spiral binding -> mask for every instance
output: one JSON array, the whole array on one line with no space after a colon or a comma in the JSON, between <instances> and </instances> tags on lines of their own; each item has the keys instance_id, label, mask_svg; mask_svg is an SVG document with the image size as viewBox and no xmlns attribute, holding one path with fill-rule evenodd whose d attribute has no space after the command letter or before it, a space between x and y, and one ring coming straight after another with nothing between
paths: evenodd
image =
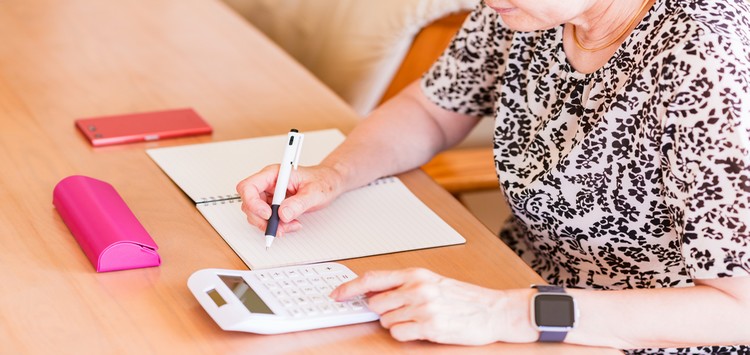
<instances>
[{"instance_id":1,"label":"spiral binding","mask_svg":"<svg viewBox=\"0 0 750 355\"><path fill-rule=\"evenodd\" d=\"M210 196L206 198L202 198L197 204L209 205L213 205L230 203L241 202L239 194L233 194L231 195L226 195Z\"/></svg>"},{"instance_id":2,"label":"spiral binding","mask_svg":"<svg viewBox=\"0 0 750 355\"><path fill-rule=\"evenodd\" d=\"M215 205L231 203L237 203L241 202L240 194L231 194L233 195L228 195L210 196L206 198L202 198L197 204L210 205ZM395 182L397 178L393 176L387 176L378 179L366 185L367 186L374 186L383 185Z\"/></svg>"},{"instance_id":3,"label":"spiral binding","mask_svg":"<svg viewBox=\"0 0 750 355\"><path fill-rule=\"evenodd\" d=\"M387 176L378 179L366 185L367 186L372 186L383 185L395 182L397 178L393 176Z\"/></svg>"}]
</instances>

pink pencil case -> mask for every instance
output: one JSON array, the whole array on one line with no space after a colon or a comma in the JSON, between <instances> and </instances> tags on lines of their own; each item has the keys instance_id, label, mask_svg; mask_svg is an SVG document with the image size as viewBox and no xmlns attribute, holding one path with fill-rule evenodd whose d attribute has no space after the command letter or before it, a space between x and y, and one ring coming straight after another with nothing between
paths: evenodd
<instances>
[{"instance_id":1,"label":"pink pencil case","mask_svg":"<svg viewBox=\"0 0 750 355\"><path fill-rule=\"evenodd\" d=\"M84 176L76 175L64 178L55 187L53 193L53 204L97 272L103 272L157 266L161 263L156 244L117 192L113 186L103 181Z\"/></svg>"}]
</instances>

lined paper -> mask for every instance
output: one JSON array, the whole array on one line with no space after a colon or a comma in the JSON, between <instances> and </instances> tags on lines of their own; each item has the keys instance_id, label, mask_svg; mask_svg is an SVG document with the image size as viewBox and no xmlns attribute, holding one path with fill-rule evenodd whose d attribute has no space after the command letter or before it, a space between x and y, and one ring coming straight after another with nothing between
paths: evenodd
<instances>
[{"instance_id":1,"label":"lined paper","mask_svg":"<svg viewBox=\"0 0 750 355\"><path fill-rule=\"evenodd\" d=\"M266 251L264 233L249 224L241 208L241 202L235 192L235 186L241 180L265 166L280 161L286 135L269 137L147 150L148 154L165 172L197 205L198 210L229 245L251 269L275 267L337 260L465 243L465 239L422 202L396 177L388 177L344 194L325 208L300 216L301 230L277 238L270 249ZM338 130L306 132L300 165L312 165L318 163L345 138ZM279 156L269 160L267 152L277 152Z\"/></svg>"}]
</instances>

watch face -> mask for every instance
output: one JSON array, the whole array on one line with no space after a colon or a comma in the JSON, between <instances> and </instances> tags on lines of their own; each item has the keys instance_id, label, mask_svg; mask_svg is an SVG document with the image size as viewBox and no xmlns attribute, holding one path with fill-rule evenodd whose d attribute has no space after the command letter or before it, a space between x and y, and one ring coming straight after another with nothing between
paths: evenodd
<instances>
[{"instance_id":1,"label":"watch face","mask_svg":"<svg viewBox=\"0 0 750 355\"><path fill-rule=\"evenodd\" d=\"M572 327L575 322L575 306L572 296L565 294L537 294L534 298L534 316L536 325L540 327Z\"/></svg>"}]
</instances>

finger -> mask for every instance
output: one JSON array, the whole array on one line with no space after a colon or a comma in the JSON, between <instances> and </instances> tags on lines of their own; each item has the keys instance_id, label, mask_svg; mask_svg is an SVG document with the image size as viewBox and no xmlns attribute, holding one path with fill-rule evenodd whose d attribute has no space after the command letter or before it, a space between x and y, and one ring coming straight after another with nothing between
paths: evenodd
<instances>
[{"instance_id":1,"label":"finger","mask_svg":"<svg viewBox=\"0 0 750 355\"><path fill-rule=\"evenodd\" d=\"M265 230L267 224L267 220L257 215L256 213L250 212L248 207L243 203L242 207L243 211L246 215L246 219L250 225L254 226L263 231Z\"/></svg>"},{"instance_id":2,"label":"finger","mask_svg":"<svg viewBox=\"0 0 750 355\"><path fill-rule=\"evenodd\" d=\"M287 223L281 222L278 226L275 237L280 237L288 233L296 232L302 229L302 224L298 220L294 220ZM260 230L265 232L269 220L260 218L254 215L248 215L248 222L253 225L259 228Z\"/></svg>"},{"instance_id":3,"label":"finger","mask_svg":"<svg viewBox=\"0 0 750 355\"><path fill-rule=\"evenodd\" d=\"M288 223L280 223L278 228L277 228L275 237L280 237L288 233L296 232L300 230L302 226L299 221L296 220ZM247 219L250 224L256 227L261 231L265 232L267 225L267 220L260 218L255 215L248 215Z\"/></svg>"},{"instance_id":4,"label":"finger","mask_svg":"<svg viewBox=\"0 0 750 355\"><path fill-rule=\"evenodd\" d=\"M408 307L402 307L386 312L380 313L380 322L383 327L387 329L391 328L395 325L399 323L410 322L416 321L412 314L412 308L407 306ZM372 309L368 303L368 307L372 310Z\"/></svg>"},{"instance_id":5,"label":"finger","mask_svg":"<svg viewBox=\"0 0 750 355\"><path fill-rule=\"evenodd\" d=\"M432 304L436 304L433 302L441 296L441 292L440 288L434 281L417 276L412 276L409 280L399 287L389 291L376 294L372 296L368 299L368 304L370 309L380 314L404 307L409 307L409 309L419 309L419 305Z\"/></svg>"},{"instance_id":6,"label":"finger","mask_svg":"<svg viewBox=\"0 0 750 355\"><path fill-rule=\"evenodd\" d=\"M286 223L282 223L280 226L283 231L284 234L289 233L291 233L299 231L302 227L301 223L297 220L296 220L291 221Z\"/></svg>"},{"instance_id":7,"label":"finger","mask_svg":"<svg viewBox=\"0 0 750 355\"><path fill-rule=\"evenodd\" d=\"M267 227L268 219L259 216L255 213L248 213L249 206L248 208L244 202L241 207L246 214L248 223L254 226L264 232ZM276 237L279 237L285 234L294 232L299 231L302 227L301 223L297 219L287 223L280 223L276 233Z\"/></svg>"},{"instance_id":8,"label":"finger","mask_svg":"<svg viewBox=\"0 0 750 355\"><path fill-rule=\"evenodd\" d=\"M420 324L415 322L404 322L395 324L390 328L390 332L393 338L399 341L403 342L417 340L423 340L424 338L422 333Z\"/></svg>"},{"instance_id":9,"label":"finger","mask_svg":"<svg viewBox=\"0 0 750 355\"><path fill-rule=\"evenodd\" d=\"M246 210L242 210L247 214L253 214L262 219L267 221L271 215L271 208L269 204L266 200L266 198L260 199L251 199L242 203L246 206Z\"/></svg>"},{"instance_id":10,"label":"finger","mask_svg":"<svg viewBox=\"0 0 750 355\"><path fill-rule=\"evenodd\" d=\"M259 198L263 192L272 192L278 175L279 165L271 165L264 168L258 172L240 181L236 187L237 192L242 198L244 200Z\"/></svg>"},{"instance_id":11,"label":"finger","mask_svg":"<svg viewBox=\"0 0 750 355\"><path fill-rule=\"evenodd\" d=\"M244 201L241 206L242 211L246 214L246 219L250 225L254 226L260 230L265 231L267 227L269 217L264 217L257 212L257 208L253 213L253 207L249 207ZM276 237L279 237L285 233L295 232L301 229L301 224L296 220L286 223L280 223L277 229L276 233ZM268 206L260 204L266 207Z\"/></svg>"},{"instance_id":12,"label":"finger","mask_svg":"<svg viewBox=\"0 0 750 355\"><path fill-rule=\"evenodd\" d=\"M379 292L389 290L403 285L407 278L406 273L403 271L368 271L362 276L341 285L332 292L330 297L339 301L347 300L353 297L371 292Z\"/></svg>"},{"instance_id":13,"label":"finger","mask_svg":"<svg viewBox=\"0 0 750 355\"><path fill-rule=\"evenodd\" d=\"M391 312L395 311L409 305L412 304L411 293L404 291L404 287L400 287L391 290L373 294L367 299L368 308L374 312L382 315Z\"/></svg>"},{"instance_id":14,"label":"finger","mask_svg":"<svg viewBox=\"0 0 750 355\"><path fill-rule=\"evenodd\" d=\"M275 184L275 177L278 173L278 166L268 166L257 173L241 181L237 186L237 190L246 208L242 209L247 215L254 214L266 220L270 217L271 211L269 204L271 192Z\"/></svg>"}]
</instances>

